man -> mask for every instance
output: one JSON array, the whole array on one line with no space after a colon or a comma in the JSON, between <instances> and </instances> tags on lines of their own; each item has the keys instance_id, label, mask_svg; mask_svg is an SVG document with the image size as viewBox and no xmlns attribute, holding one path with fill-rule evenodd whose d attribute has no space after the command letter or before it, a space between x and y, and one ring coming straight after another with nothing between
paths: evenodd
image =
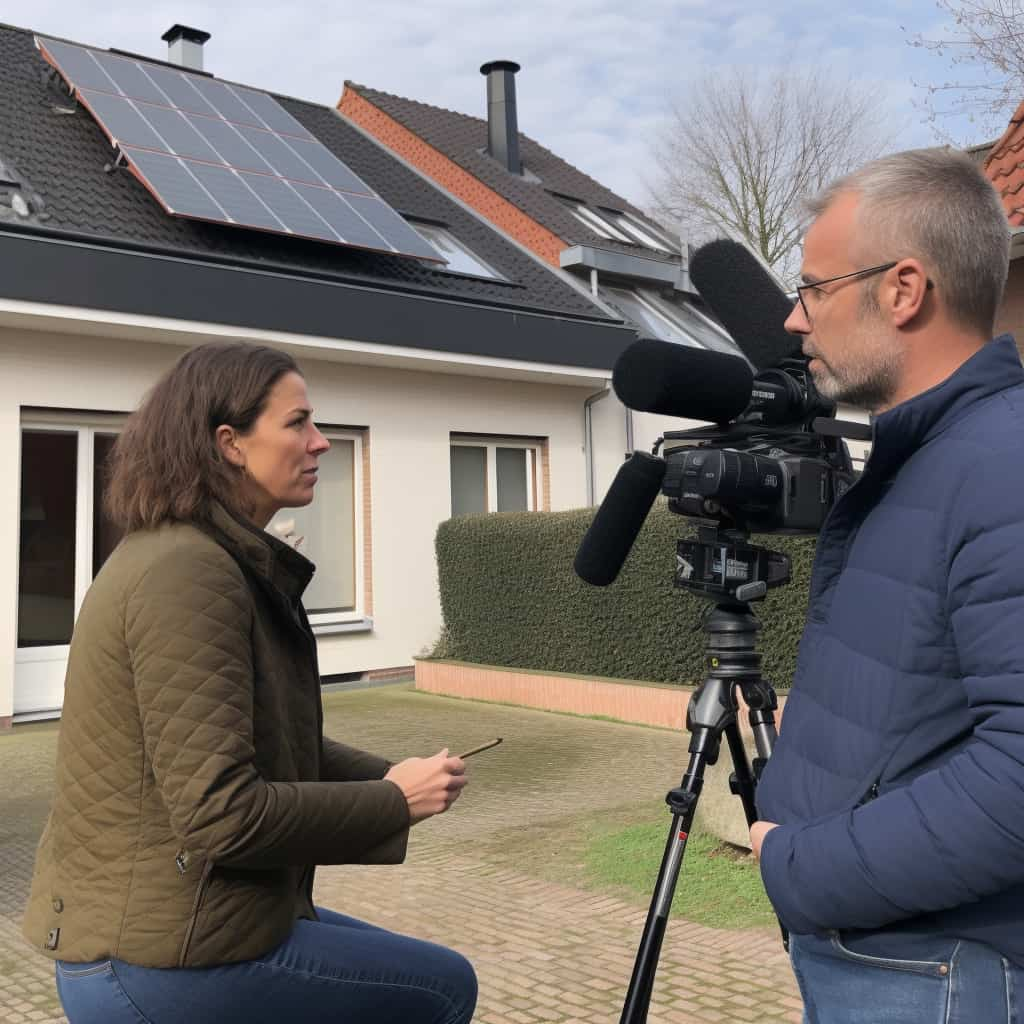
<instances>
[{"instance_id":1,"label":"man","mask_svg":"<svg viewBox=\"0 0 1024 1024\"><path fill-rule=\"evenodd\" d=\"M786 329L801 336L814 381L825 396L864 407L873 414L873 447L862 478L834 507L818 541L806 626L780 738L757 792L760 820L750 831L767 891L791 938L791 952L809 1024L988 1024L1024 1020L1024 371L1011 336L990 339L1008 268L1008 224L995 191L967 157L951 150L921 150L882 158L835 184L814 205L804 248L803 281Z\"/></svg>"}]
</instances>

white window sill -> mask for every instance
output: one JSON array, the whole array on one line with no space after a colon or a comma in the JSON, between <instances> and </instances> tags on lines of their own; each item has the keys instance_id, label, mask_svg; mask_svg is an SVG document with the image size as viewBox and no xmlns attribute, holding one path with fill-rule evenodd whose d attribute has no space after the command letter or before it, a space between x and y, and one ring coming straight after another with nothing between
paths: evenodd
<instances>
[{"instance_id":1,"label":"white window sill","mask_svg":"<svg viewBox=\"0 0 1024 1024\"><path fill-rule=\"evenodd\" d=\"M314 624L310 625L315 636L324 636L337 634L369 632L373 630L373 617L364 617L360 619Z\"/></svg>"}]
</instances>

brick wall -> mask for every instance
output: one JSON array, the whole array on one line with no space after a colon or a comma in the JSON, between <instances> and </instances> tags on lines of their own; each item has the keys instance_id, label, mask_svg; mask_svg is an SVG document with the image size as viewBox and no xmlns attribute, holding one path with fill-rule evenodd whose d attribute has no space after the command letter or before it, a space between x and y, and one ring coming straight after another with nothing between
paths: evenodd
<instances>
[{"instance_id":1,"label":"brick wall","mask_svg":"<svg viewBox=\"0 0 1024 1024\"><path fill-rule=\"evenodd\" d=\"M566 248L566 242L530 218L514 205L346 85L338 107L339 111L419 170L495 225L499 229L551 265L559 267L559 253Z\"/></svg>"}]
</instances>

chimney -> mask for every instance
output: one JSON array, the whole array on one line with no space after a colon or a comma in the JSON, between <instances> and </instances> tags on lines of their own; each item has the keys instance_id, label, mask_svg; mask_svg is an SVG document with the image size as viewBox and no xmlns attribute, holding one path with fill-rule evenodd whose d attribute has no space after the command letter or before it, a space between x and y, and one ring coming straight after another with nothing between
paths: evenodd
<instances>
[{"instance_id":1,"label":"chimney","mask_svg":"<svg viewBox=\"0 0 1024 1024\"><path fill-rule=\"evenodd\" d=\"M210 33L176 23L161 38L168 42L168 62L180 65L186 70L203 71L203 46L210 37Z\"/></svg>"},{"instance_id":2,"label":"chimney","mask_svg":"<svg viewBox=\"0 0 1024 1024\"><path fill-rule=\"evenodd\" d=\"M520 65L512 61L499 60L484 64L479 71L487 77L488 114L488 154L512 173L522 175L522 168L519 155L515 84L513 75L520 70Z\"/></svg>"}]
</instances>

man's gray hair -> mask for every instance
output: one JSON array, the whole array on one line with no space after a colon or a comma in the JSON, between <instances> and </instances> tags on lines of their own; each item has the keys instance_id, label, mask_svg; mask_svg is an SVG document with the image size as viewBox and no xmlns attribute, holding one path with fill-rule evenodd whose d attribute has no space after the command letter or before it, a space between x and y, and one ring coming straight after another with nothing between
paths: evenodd
<instances>
[{"instance_id":1,"label":"man's gray hair","mask_svg":"<svg viewBox=\"0 0 1024 1024\"><path fill-rule=\"evenodd\" d=\"M1009 222L996 191L969 156L946 147L906 151L877 159L835 182L806 205L812 217L820 216L841 193L859 193L857 254L875 264L911 256L921 260L952 317L966 327L991 337L1009 269Z\"/></svg>"}]
</instances>

